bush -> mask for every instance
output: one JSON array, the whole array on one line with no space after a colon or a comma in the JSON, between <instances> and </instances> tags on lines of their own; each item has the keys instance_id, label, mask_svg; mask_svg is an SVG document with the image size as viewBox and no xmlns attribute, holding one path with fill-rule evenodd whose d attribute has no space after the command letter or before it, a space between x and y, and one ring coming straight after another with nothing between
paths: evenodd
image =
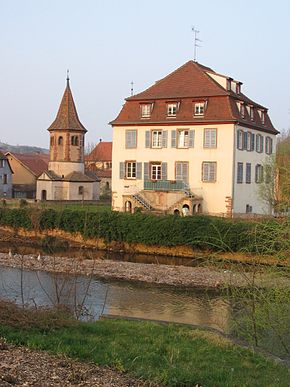
<instances>
[{"instance_id":1,"label":"bush","mask_svg":"<svg viewBox=\"0 0 290 387\"><path fill-rule=\"evenodd\" d=\"M283 251L290 251L290 218L286 218L282 221L274 219L254 222L221 218L201 215L190 217L179 217L172 215L158 217L150 214L135 213L135 214L120 213L113 211L101 212L66 209L62 211L51 209L45 209L33 216L33 209L16 209L0 208L0 224L18 228L32 229L38 226L41 230L50 229L60 229L72 233L79 232L86 238L103 238L108 242L113 241L167 246L186 245L196 249L229 252L252 252L260 254L271 254Z\"/></svg>"}]
</instances>

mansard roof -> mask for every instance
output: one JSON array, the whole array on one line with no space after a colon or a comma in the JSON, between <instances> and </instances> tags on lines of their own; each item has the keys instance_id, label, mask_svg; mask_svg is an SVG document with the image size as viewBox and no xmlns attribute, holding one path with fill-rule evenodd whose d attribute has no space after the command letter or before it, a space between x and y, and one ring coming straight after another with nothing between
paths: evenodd
<instances>
[{"instance_id":1,"label":"mansard roof","mask_svg":"<svg viewBox=\"0 0 290 387\"><path fill-rule=\"evenodd\" d=\"M75 130L85 132L87 131L80 121L77 112L76 108L70 87L69 80L67 78L67 84L59 108L57 115L55 119L48 129L49 131L56 130Z\"/></svg>"},{"instance_id":2,"label":"mansard roof","mask_svg":"<svg viewBox=\"0 0 290 387\"><path fill-rule=\"evenodd\" d=\"M279 133L272 124L267 112L267 108L254 102L241 92L237 93L224 87L217 81L217 77L233 80L232 78L215 73L212 69L193 61L189 61L144 91L126 99L126 102L116 119L111 122L112 125L155 125L214 124L231 122L274 134ZM194 116L193 111L193 103L202 101L206 102L206 108L203 116ZM166 105L170 102L178 102L178 108L176 117L168 119ZM242 117L236 104L241 102L246 106L252 106L254 109L254 117L250 117L246 108L245 113ZM140 112L140 105L150 103L152 107L150 117L142 118ZM257 110L263 111L265 115L265 121L263 122Z\"/></svg>"}]
</instances>

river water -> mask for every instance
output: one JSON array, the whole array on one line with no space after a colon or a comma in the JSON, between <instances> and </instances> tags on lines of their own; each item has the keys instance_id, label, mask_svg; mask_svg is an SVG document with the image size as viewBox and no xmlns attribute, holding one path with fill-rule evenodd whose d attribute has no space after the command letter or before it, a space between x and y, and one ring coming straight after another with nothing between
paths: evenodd
<instances>
[{"instance_id":1,"label":"river water","mask_svg":"<svg viewBox=\"0 0 290 387\"><path fill-rule=\"evenodd\" d=\"M24 270L17 268L0 267L0 298L14 301L18 304L23 304L31 306L48 306L63 304L71 308L78 317L85 320L98 319L102 314L170 322L183 323L213 328L223 332L228 332L231 313L231 308L227 301L220 294L201 290L189 290L145 284L134 284L126 282L106 281L92 277L54 274L45 272Z\"/></svg>"}]
</instances>

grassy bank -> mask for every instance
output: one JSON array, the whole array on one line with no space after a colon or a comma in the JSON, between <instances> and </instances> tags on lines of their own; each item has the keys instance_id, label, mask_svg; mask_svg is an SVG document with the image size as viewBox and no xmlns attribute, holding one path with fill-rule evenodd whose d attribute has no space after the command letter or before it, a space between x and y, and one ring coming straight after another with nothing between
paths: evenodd
<instances>
[{"instance_id":1,"label":"grassy bank","mask_svg":"<svg viewBox=\"0 0 290 387\"><path fill-rule=\"evenodd\" d=\"M120 320L107 320L90 323L83 323L70 320L65 312L45 311L31 313L25 310L17 309L12 304L2 304L0 308L0 334L10 342L62 354L85 361L91 361L97 364L113 367L122 372L128 372L132 375L143 378L149 381L167 385L194 385L199 382L204 386L286 386L289 381L289 371L284 367L276 364L249 350L244 349L232 344L227 340L215 334L180 326Z\"/></svg>"},{"instance_id":2,"label":"grassy bank","mask_svg":"<svg viewBox=\"0 0 290 387\"><path fill-rule=\"evenodd\" d=\"M217 252L235 252L252 253L262 255L274 255L283 260L289 256L290 246L290 217L283 220L270 219L257 221L234 220L207 216L194 216L184 218L170 215L158 217L145 214L130 214L107 211L96 212L79 210L31 209L18 209L0 208L0 225L13 227L14 229L21 228L28 230L39 230L43 231L57 229L72 233L79 233L85 238L102 238L108 242L114 241L122 243L138 243L150 246L188 246L193 249Z\"/></svg>"}]
</instances>

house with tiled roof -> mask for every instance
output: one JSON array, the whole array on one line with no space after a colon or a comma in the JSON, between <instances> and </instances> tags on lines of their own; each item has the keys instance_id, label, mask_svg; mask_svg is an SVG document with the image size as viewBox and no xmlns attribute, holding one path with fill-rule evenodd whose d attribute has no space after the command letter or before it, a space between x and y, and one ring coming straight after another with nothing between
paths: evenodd
<instances>
[{"instance_id":1,"label":"house with tiled roof","mask_svg":"<svg viewBox=\"0 0 290 387\"><path fill-rule=\"evenodd\" d=\"M113 130L112 175L112 208L121 211L133 211L137 207L149 211L190 214L198 212L223 216L232 216L248 213L262 214L269 211L261 201L258 194L258 187L264 176L263 164L266 158L275 151L277 131L270 120L267 108L249 99L242 91L242 83L228 76L222 75L205 66L193 61L189 61L182 66L144 91L128 98L116 119L111 122Z\"/></svg>"},{"instance_id":2,"label":"house with tiled roof","mask_svg":"<svg viewBox=\"0 0 290 387\"><path fill-rule=\"evenodd\" d=\"M89 154L85 156L85 161L86 169L95 172L100 180L100 195L105 196L111 196L111 186L112 164L112 142L106 142L101 140Z\"/></svg>"},{"instance_id":3,"label":"house with tiled roof","mask_svg":"<svg viewBox=\"0 0 290 387\"><path fill-rule=\"evenodd\" d=\"M3 199L12 197L12 177L13 171L9 162L9 161L2 151L0 151L0 198L4 198Z\"/></svg>"},{"instance_id":4,"label":"house with tiled roof","mask_svg":"<svg viewBox=\"0 0 290 387\"><path fill-rule=\"evenodd\" d=\"M15 198L20 198L35 199L36 195L36 181L40 174L48 168L49 155L44 153L18 153L6 152L6 156L11 166L13 171L12 180L12 196Z\"/></svg>"},{"instance_id":5,"label":"house with tiled roof","mask_svg":"<svg viewBox=\"0 0 290 387\"><path fill-rule=\"evenodd\" d=\"M85 170L84 155L84 148L85 134L87 131L79 119L69 83L69 78L67 78L67 84L55 119L48 129L50 136L50 147L48 168L37 178L37 191L36 196L38 200L67 201L91 201L98 200L99 196L99 180L95 174L91 172L87 173Z\"/></svg>"}]
</instances>

